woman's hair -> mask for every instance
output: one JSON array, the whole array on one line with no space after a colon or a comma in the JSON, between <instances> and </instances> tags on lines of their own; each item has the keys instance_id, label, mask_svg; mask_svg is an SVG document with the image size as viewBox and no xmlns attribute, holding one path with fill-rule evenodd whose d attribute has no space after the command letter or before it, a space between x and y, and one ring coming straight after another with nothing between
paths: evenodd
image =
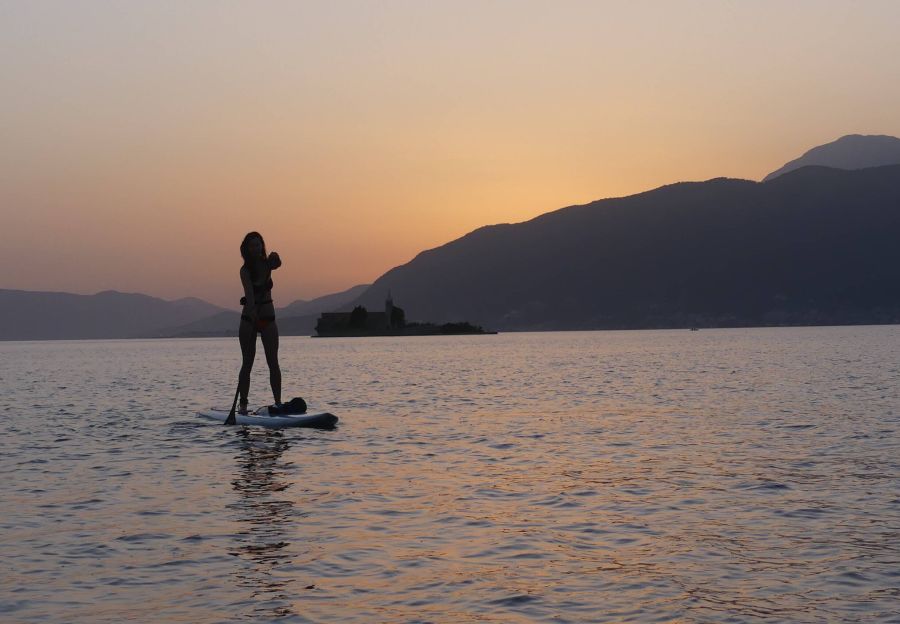
<instances>
[{"instance_id":1,"label":"woman's hair","mask_svg":"<svg viewBox=\"0 0 900 624\"><path fill-rule=\"evenodd\" d=\"M244 261L244 265L251 265L253 260L259 259L257 258L249 258L249 243L253 238L257 238L261 241L262 253L261 259L265 259L267 255L264 239L258 232L254 231L246 234L240 246L240 253Z\"/></svg>"},{"instance_id":2,"label":"woman's hair","mask_svg":"<svg viewBox=\"0 0 900 624\"><path fill-rule=\"evenodd\" d=\"M252 231L245 236L240 246L240 252L244 262L244 266L248 268L253 279L257 278L257 273L259 269L260 261L265 261L268 256L266 250L264 239L258 232ZM249 254L249 243L254 238L259 238L262 249L262 255L258 258L252 258Z\"/></svg>"}]
</instances>

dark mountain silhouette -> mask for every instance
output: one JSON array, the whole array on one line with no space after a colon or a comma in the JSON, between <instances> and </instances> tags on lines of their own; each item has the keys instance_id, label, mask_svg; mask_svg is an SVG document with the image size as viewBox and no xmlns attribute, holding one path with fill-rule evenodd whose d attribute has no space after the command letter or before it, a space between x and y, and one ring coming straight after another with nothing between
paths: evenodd
<instances>
[{"instance_id":1,"label":"dark mountain silhouette","mask_svg":"<svg viewBox=\"0 0 900 624\"><path fill-rule=\"evenodd\" d=\"M190 323L156 330L144 334L140 337L151 338L179 338L237 336L240 319L240 312L230 311L225 311ZM296 335L313 335L319 314L291 316L283 316L276 311L279 331L281 336Z\"/></svg>"},{"instance_id":2,"label":"dark mountain silhouette","mask_svg":"<svg viewBox=\"0 0 900 624\"><path fill-rule=\"evenodd\" d=\"M354 304L379 310L389 289L410 320L469 321L491 329L512 330L879 323L900 321L900 165L850 171L809 166L764 183L723 178L697 183L679 183L625 198L609 199L561 209L523 223L486 226L436 249L429 250L380 277Z\"/></svg>"},{"instance_id":3,"label":"dark mountain silhouette","mask_svg":"<svg viewBox=\"0 0 900 624\"><path fill-rule=\"evenodd\" d=\"M187 323L159 328L155 328L138 336L144 338L198 337L231 336L236 336L240 318L240 311L224 310L215 314Z\"/></svg>"},{"instance_id":4,"label":"dark mountain silhouette","mask_svg":"<svg viewBox=\"0 0 900 624\"><path fill-rule=\"evenodd\" d=\"M293 302L278 311L279 315L284 317L307 316L314 316L330 310L336 309L358 298L365 290L369 288L370 284L361 284L340 292L319 297L309 301L299 300Z\"/></svg>"},{"instance_id":5,"label":"dark mountain silhouette","mask_svg":"<svg viewBox=\"0 0 900 624\"><path fill-rule=\"evenodd\" d=\"M310 300L297 300L282 308L276 308L280 335L309 335L313 333L319 314L342 306L361 295L370 285L358 285L349 289ZM222 311L189 323L157 329L145 335L145 337L183 337L236 336L240 317L239 309L234 311Z\"/></svg>"},{"instance_id":6,"label":"dark mountain silhouette","mask_svg":"<svg viewBox=\"0 0 900 624\"><path fill-rule=\"evenodd\" d=\"M889 165L900 164L900 139L885 135L847 135L833 142L811 149L799 158L792 161L765 177L763 181L768 181L794 170L807 166L822 166L852 170Z\"/></svg>"},{"instance_id":7,"label":"dark mountain silhouette","mask_svg":"<svg viewBox=\"0 0 900 624\"><path fill-rule=\"evenodd\" d=\"M305 336L312 336L315 332L315 327L320 313L311 315L295 316L285 316L278 318L278 327L280 335Z\"/></svg>"},{"instance_id":8,"label":"dark mountain silhouette","mask_svg":"<svg viewBox=\"0 0 900 624\"><path fill-rule=\"evenodd\" d=\"M93 295L0 289L0 340L93 339L140 338L236 335L240 315L239 308L228 310L193 297L169 301L141 294L106 291ZM308 301L296 301L277 311L282 335L310 335L313 331L319 314L353 299L366 289L368 285L359 285L345 291L324 296Z\"/></svg>"},{"instance_id":9,"label":"dark mountain silhouette","mask_svg":"<svg viewBox=\"0 0 900 624\"><path fill-rule=\"evenodd\" d=\"M807 166L762 183L722 178L702 182L674 184L641 194L560 209L523 223L486 226L441 247L420 253L415 259L386 273L354 300L343 304L365 287L358 287L311 301L296 302L278 311L280 328L284 334L311 334L318 313L362 305L373 310L381 309L390 290L411 321L423 320L437 323L466 321L501 330L882 323L900 321L900 164L852 170ZM107 291L94 295L0 290L0 339L62 339L234 334L239 314L193 298L167 301L144 295Z\"/></svg>"},{"instance_id":10,"label":"dark mountain silhouette","mask_svg":"<svg viewBox=\"0 0 900 624\"><path fill-rule=\"evenodd\" d=\"M161 326L184 324L223 310L217 306L192 297L169 301L141 294L106 291L90 296L56 292L38 292L15 290L0 290L0 340L82 339L87 338L127 338L146 334Z\"/></svg>"}]
</instances>

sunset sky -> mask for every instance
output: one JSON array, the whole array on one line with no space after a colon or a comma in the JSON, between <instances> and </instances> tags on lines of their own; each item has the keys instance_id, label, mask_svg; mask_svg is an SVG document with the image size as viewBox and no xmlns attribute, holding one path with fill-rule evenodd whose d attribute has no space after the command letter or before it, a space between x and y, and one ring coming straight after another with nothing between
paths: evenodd
<instances>
[{"instance_id":1,"label":"sunset sky","mask_svg":"<svg viewBox=\"0 0 900 624\"><path fill-rule=\"evenodd\" d=\"M240 293L238 244L246 231L258 229L286 263L276 275L276 304L323 294L373 280L388 269L485 224L521 221L563 206L642 191L667 183L724 176L758 179L812 147L851 133L900 135L900 1L571 1L163 2L0 0L0 262L5 269L0 287L89 293L110 289L174 298L192 295L235 308Z\"/></svg>"}]
</instances>

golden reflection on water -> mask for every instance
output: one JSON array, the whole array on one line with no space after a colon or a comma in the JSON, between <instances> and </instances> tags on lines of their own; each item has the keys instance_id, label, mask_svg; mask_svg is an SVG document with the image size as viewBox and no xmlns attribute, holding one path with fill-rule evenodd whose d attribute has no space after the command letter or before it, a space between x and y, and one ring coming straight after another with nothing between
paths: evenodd
<instances>
[{"instance_id":1,"label":"golden reflection on water","mask_svg":"<svg viewBox=\"0 0 900 624\"><path fill-rule=\"evenodd\" d=\"M236 546L230 553L250 563L249 568L236 568L236 585L249 589L254 605L254 615L259 617L268 611L274 618L295 614L291 600L292 579L275 573L279 567L292 563L292 555L289 548L295 502L290 497L291 482L286 479L287 464L283 461L283 455L291 446L281 431L251 429L242 427L234 432L240 440L239 453L236 457L236 477L230 482L238 497L231 507L236 513L236 520L244 527L235 535ZM268 605L261 610L259 605Z\"/></svg>"},{"instance_id":2,"label":"golden reflection on water","mask_svg":"<svg viewBox=\"0 0 900 624\"><path fill-rule=\"evenodd\" d=\"M285 385L315 389L342 419L336 431L272 431L215 426L191 416L202 397L232 395L220 363L234 357L234 342L216 340L17 345L0 345L0 376L8 385L0 400L9 416L0 451L0 501L1 621L30 623L151 621L182 622L471 622L774 621L897 621L897 568L900 521L898 446L900 426L900 328L820 328L814 329L678 332L611 332L397 340L351 339L335 342L285 339ZM264 366L254 387L266 387Z\"/></svg>"}]
</instances>

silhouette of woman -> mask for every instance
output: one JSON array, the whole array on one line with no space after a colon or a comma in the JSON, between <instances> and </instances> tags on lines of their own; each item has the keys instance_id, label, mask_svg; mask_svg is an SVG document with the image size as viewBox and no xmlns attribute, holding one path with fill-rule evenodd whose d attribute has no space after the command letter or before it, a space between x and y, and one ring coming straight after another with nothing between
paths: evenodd
<instances>
[{"instance_id":1,"label":"silhouette of woman","mask_svg":"<svg viewBox=\"0 0 900 624\"><path fill-rule=\"evenodd\" d=\"M250 376L256 352L256 335L260 333L270 374L270 383L275 403L281 405L281 373L278 361L278 351L279 335L275 320L274 307L271 292L273 285L270 273L281 266L281 260L277 253L267 254L264 240L258 232L250 232L244 238L239 249L244 262L240 270L240 277L245 296L240 300L243 307L239 329L239 338L242 354L242 365L239 377L240 413L246 414L247 410Z\"/></svg>"}]
</instances>

